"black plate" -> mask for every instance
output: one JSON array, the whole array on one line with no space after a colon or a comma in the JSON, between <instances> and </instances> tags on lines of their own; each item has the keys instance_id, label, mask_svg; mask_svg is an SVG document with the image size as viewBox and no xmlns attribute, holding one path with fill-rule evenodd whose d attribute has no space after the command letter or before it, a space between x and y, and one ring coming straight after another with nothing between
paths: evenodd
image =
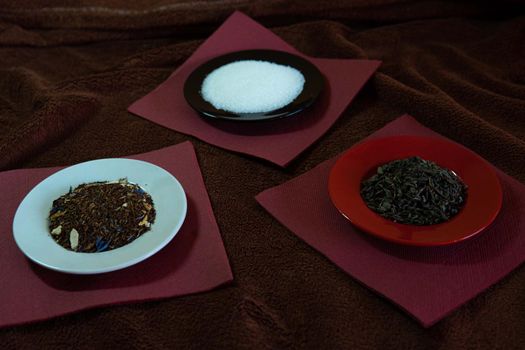
<instances>
[{"instance_id":1,"label":"black plate","mask_svg":"<svg viewBox=\"0 0 525 350\"><path fill-rule=\"evenodd\" d=\"M184 95L186 100L200 115L208 118L247 122L248 121L256 121L267 120L286 117L294 115L304 110L313 104L320 94L324 85L324 79L320 71L313 64L298 56L283 51L267 50L245 50L231 53L211 59L194 70L187 79L184 86ZM259 60L271 62L292 67L298 70L303 74L305 81L303 89L299 96L293 101L287 105L279 109L267 112L255 113L234 113L214 108L211 104L204 100L201 94L201 87L204 80L209 73L221 66L240 60Z\"/></svg>"}]
</instances>

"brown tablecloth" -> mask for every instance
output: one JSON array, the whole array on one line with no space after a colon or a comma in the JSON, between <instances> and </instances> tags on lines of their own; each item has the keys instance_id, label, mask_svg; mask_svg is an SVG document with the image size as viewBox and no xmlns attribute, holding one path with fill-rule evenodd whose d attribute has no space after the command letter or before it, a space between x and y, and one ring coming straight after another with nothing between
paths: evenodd
<instances>
[{"instance_id":1,"label":"brown tablecloth","mask_svg":"<svg viewBox=\"0 0 525 350\"><path fill-rule=\"evenodd\" d=\"M133 1L48 1L38 6L31 1L6 2L0 8L0 169L65 165L96 158L121 156L148 151L188 140L193 142L233 271L235 283L208 293L139 304L96 309L24 326L0 329L0 343L5 348L210 348L363 348L387 349L520 348L525 342L525 268L521 268L429 329L425 329L389 302L365 288L280 225L254 201L255 194L283 182L336 155L403 113L411 114L428 127L467 146L518 180L525 182L525 15L518 1L497 2L409 1L374 0L325 2L307 1ZM125 111L128 105L165 80L234 9L241 9L306 54L321 57L378 59L384 61L377 74L363 89L332 129L285 170L256 159L228 152L144 120Z\"/></svg>"}]
</instances>

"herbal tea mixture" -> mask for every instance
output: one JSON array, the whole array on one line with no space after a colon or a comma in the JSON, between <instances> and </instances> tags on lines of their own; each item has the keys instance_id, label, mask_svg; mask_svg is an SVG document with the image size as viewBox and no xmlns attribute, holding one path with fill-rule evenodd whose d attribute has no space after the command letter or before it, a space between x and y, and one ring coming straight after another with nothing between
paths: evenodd
<instances>
[{"instance_id":1,"label":"herbal tea mixture","mask_svg":"<svg viewBox=\"0 0 525 350\"><path fill-rule=\"evenodd\" d=\"M118 248L131 242L150 229L156 214L151 196L141 189L138 185L130 183L125 179L114 182L98 182L82 184L63 195L54 201L49 216L49 229L52 237L55 241L66 249L78 252L100 252Z\"/></svg>"},{"instance_id":2,"label":"herbal tea mixture","mask_svg":"<svg viewBox=\"0 0 525 350\"><path fill-rule=\"evenodd\" d=\"M377 173L361 184L361 195L368 207L382 216L395 222L406 224L421 225L428 225L441 223L447 221L458 213L466 200L467 192L467 186L450 170L441 167L433 162L416 157L393 161L377 168Z\"/></svg>"}]
</instances>

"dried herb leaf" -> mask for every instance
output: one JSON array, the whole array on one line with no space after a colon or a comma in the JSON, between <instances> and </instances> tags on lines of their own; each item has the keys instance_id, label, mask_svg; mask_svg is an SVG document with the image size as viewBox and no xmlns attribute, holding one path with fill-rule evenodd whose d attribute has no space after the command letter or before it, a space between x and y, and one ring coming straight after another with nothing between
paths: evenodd
<instances>
[{"instance_id":1,"label":"dried herb leaf","mask_svg":"<svg viewBox=\"0 0 525 350\"><path fill-rule=\"evenodd\" d=\"M450 170L440 167L433 162L416 157L412 157L391 162L378 168L377 173L362 183L360 193L367 206L382 216L395 222L417 225L426 225L437 224L448 220L457 214L464 204L467 194L467 187L455 173Z\"/></svg>"}]
</instances>

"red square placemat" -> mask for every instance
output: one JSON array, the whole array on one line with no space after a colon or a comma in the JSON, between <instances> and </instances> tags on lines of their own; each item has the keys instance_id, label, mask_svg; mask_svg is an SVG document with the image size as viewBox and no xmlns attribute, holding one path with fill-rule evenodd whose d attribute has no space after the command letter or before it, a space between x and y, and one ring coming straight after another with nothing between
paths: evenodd
<instances>
[{"instance_id":1,"label":"red square placemat","mask_svg":"<svg viewBox=\"0 0 525 350\"><path fill-rule=\"evenodd\" d=\"M129 111L151 121L171 129L194 136L204 141L222 148L258 157L282 166L286 165L325 133L338 118L359 91L380 65L380 61L370 60L336 59L327 59L311 58L304 56L273 33L240 12L236 12L195 51L193 55L164 82L151 92L131 105ZM186 102L183 93L184 82L191 72L200 65L210 59L231 52L250 49L271 49L289 52L304 57L318 67L327 80L325 90L312 109L292 117L279 120L254 123L241 123L218 121L207 121L200 117Z\"/></svg>"},{"instance_id":2,"label":"red square placemat","mask_svg":"<svg viewBox=\"0 0 525 350\"><path fill-rule=\"evenodd\" d=\"M118 271L97 275L72 275L51 271L30 262L16 246L12 233L12 221L18 205L27 193L38 183L61 168L24 169L0 172L0 184L3 189L0 208L0 277L2 284L0 291L0 326L14 325L48 318L98 306L150 300L207 291L233 280L232 274L220 234L212 210L193 147L189 141L181 144L155 151L128 157L156 164L174 175L183 185L188 201L188 212L183 226L172 242L152 257L134 266Z\"/></svg>"},{"instance_id":3,"label":"red square placemat","mask_svg":"<svg viewBox=\"0 0 525 350\"><path fill-rule=\"evenodd\" d=\"M391 300L418 320L427 328L502 278L525 260L525 186L497 169L503 192L503 203L501 211L493 224L481 234L464 242L448 246L427 248L403 246L382 241L361 232L350 224L331 203L328 192L328 178L330 170L337 159L331 159L302 175L288 182L260 193L257 197L258 202L286 227L349 274L373 290ZM413 135L443 137L420 124L411 116L403 116L373 134L370 138L400 135Z\"/></svg>"}]
</instances>

